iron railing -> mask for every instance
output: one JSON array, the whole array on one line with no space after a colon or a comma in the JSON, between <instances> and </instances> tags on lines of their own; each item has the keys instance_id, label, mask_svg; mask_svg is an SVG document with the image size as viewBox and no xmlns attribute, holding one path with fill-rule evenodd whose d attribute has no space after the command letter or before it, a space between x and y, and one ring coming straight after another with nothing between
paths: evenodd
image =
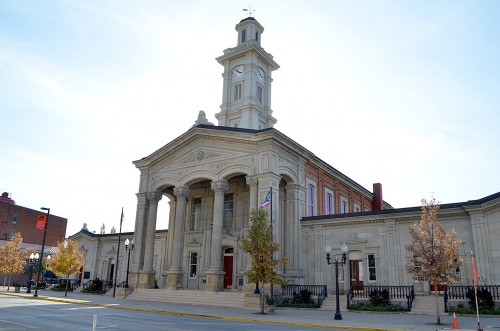
<instances>
[{"instance_id":1,"label":"iron railing","mask_svg":"<svg viewBox=\"0 0 500 331\"><path fill-rule=\"evenodd\" d=\"M313 296L317 296L319 298L323 298L328 296L327 293L327 285L286 285L282 286L282 293L283 297L292 297L295 295L299 294L301 291L306 290L310 292L312 297Z\"/></svg>"},{"instance_id":2,"label":"iron railing","mask_svg":"<svg viewBox=\"0 0 500 331\"><path fill-rule=\"evenodd\" d=\"M415 298L414 289L414 285L408 286L399 286L377 285L353 285L350 289L347 296L347 308L351 307L350 306L350 302L352 298L369 298L371 293L376 290L381 291L387 290L389 294L389 299L406 299L407 306L407 310L410 311L412 307L413 301Z\"/></svg>"},{"instance_id":3,"label":"iron railing","mask_svg":"<svg viewBox=\"0 0 500 331\"><path fill-rule=\"evenodd\" d=\"M474 286L470 285L445 285L444 290L444 300L445 312L449 312L448 301L451 300L468 300L467 293L474 290ZM485 285L477 287L480 289L486 289L491 294L493 299L496 301L500 300L500 285Z\"/></svg>"}]
</instances>

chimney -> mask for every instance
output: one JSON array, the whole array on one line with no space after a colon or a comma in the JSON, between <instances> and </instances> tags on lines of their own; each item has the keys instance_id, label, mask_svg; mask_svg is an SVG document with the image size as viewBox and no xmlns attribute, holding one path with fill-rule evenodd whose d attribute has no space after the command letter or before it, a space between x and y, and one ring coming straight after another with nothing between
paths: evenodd
<instances>
[{"instance_id":1,"label":"chimney","mask_svg":"<svg viewBox=\"0 0 500 331\"><path fill-rule=\"evenodd\" d=\"M374 183L373 186L373 191L372 210L374 211L378 211L383 209L382 207L383 203L382 190L382 185L379 183Z\"/></svg>"}]
</instances>

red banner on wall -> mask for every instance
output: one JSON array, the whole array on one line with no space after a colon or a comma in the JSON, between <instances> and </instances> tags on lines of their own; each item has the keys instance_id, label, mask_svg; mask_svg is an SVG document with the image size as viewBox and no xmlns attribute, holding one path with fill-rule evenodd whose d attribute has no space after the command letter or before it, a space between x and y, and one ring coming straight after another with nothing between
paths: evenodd
<instances>
[{"instance_id":1,"label":"red banner on wall","mask_svg":"<svg viewBox=\"0 0 500 331\"><path fill-rule=\"evenodd\" d=\"M36 228L39 230L45 230L46 219L46 215L38 215L37 219Z\"/></svg>"}]
</instances>

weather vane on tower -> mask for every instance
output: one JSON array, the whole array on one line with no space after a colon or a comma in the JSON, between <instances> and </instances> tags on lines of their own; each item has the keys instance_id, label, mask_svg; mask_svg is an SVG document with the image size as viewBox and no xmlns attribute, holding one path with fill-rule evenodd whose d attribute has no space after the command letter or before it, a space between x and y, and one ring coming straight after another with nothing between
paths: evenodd
<instances>
[{"instance_id":1,"label":"weather vane on tower","mask_svg":"<svg viewBox=\"0 0 500 331\"><path fill-rule=\"evenodd\" d=\"M249 16L250 18L255 11L254 9L253 11L250 4L248 9L244 8L243 11L247 11L249 14Z\"/></svg>"}]
</instances>

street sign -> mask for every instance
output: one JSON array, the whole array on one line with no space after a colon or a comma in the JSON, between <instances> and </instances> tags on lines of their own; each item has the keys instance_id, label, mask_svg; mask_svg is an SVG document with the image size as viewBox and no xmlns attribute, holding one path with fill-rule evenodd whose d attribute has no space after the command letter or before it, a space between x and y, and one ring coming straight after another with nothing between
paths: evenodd
<instances>
[{"instance_id":1,"label":"street sign","mask_svg":"<svg viewBox=\"0 0 500 331\"><path fill-rule=\"evenodd\" d=\"M46 220L46 215L38 215L37 219L36 228L39 230L45 230Z\"/></svg>"}]
</instances>

